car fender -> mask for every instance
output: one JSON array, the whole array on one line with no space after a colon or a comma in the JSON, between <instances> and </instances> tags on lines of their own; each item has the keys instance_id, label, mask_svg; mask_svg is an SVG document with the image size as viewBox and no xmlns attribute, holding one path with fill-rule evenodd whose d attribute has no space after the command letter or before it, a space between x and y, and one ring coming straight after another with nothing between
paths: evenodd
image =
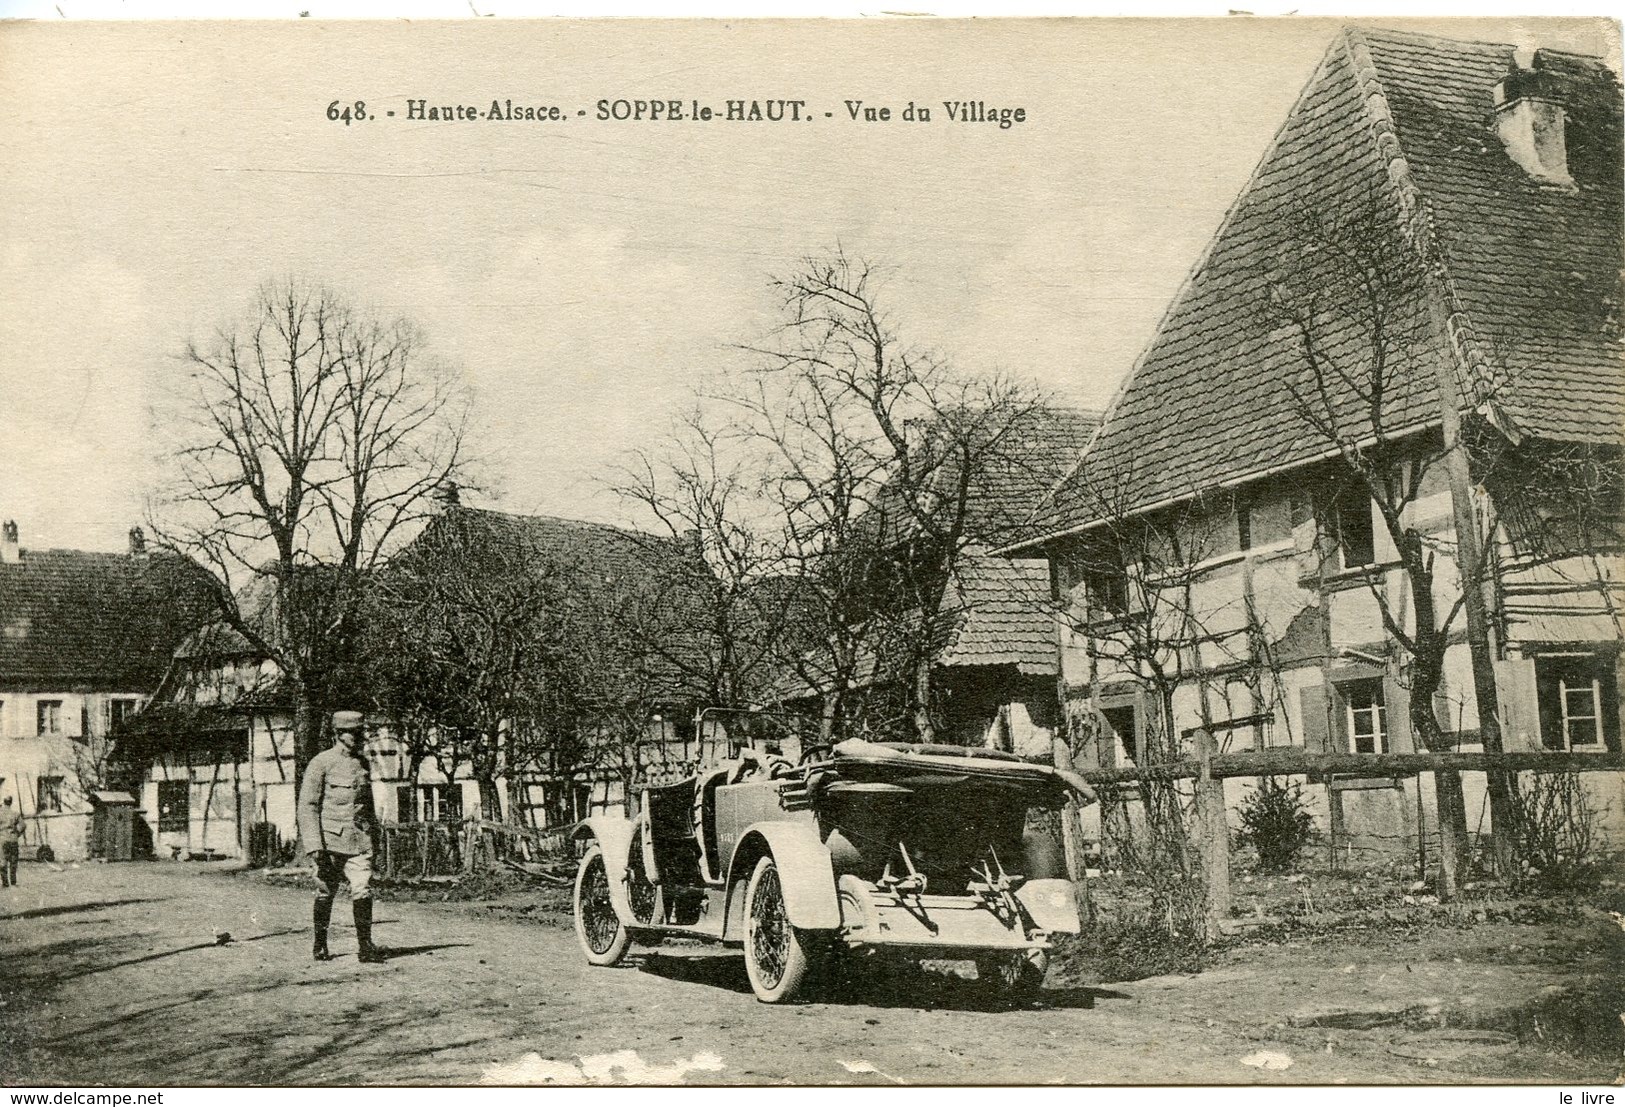
<instances>
[{"instance_id":1,"label":"car fender","mask_svg":"<svg viewBox=\"0 0 1625 1107\"><path fill-rule=\"evenodd\" d=\"M1051 933L1079 934L1082 928L1073 883L1066 879L1029 879L1015 890L1014 894L1021 906L1039 929Z\"/></svg>"},{"instance_id":2,"label":"car fender","mask_svg":"<svg viewBox=\"0 0 1625 1107\"><path fill-rule=\"evenodd\" d=\"M635 829L633 821L623 816L602 814L590 817L579 824L572 836L577 841L596 840L603 854L612 905L624 925L631 926L635 925L628 894L627 875L627 860Z\"/></svg>"},{"instance_id":3,"label":"car fender","mask_svg":"<svg viewBox=\"0 0 1625 1107\"><path fill-rule=\"evenodd\" d=\"M766 822L753 824L739 839L729 860L724 936L728 940L742 940L744 933L744 902L748 882L761 856L771 855L778 866L786 909L791 925L804 930L832 930L841 926L838 893L830 852L812 823Z\"/></svg>"}]
</instances>

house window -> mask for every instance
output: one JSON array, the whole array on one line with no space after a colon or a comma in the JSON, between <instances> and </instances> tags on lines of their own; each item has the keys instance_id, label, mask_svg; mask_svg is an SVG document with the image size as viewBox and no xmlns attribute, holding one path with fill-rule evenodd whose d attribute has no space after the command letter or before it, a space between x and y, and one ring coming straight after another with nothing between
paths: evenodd
<instances>
[{"instance_id":1,"label":"house window","mask_svg":"<svg viewBox=\"0 0 1625 1107\"><path fill-rule=\"evenodd\" d=\"M1539 706L1542 745L1548 749L1581 752L1617 747L1619 732L1618 690L1612 660L1589 653L1536 657L1536 687Z\"/></svg>"},{"instance_id":2,"label":"house window","mask_svg":"<svg viewBox=\"0 0 1625 1107\"><path fill-rule=\"evenodd\" d=\"M1333 510L1336 539L1343 569L1351 569L1371 565L1375 562L1375 538L1372 501L1363 486L1355 485L1343 489L1334 501Z\"/></svg>"},{"instance_id":3,"label":"house window","mask_svg":"<svg viewBox=\"0 0 1625 1107\"><path fill-rule=\"evenodd\" d=\"M1337 686L1345 704L1348 744L1350 753L1388 753L1388 733L1383 685L1379 678L1345 683Z\"/></svg>"},{"instance_id":4,"label":"house window","mask_svg":"<svg viewBox=\"0 0 1625 1107\"><path fill-rule=\"evenodd\" d=\"M64 802L62 797L64 778L57 776L42 776L38 780L36 811L41 813L62 812Z\"/></svg>"},{"instance_id":5,"label":"house window","mask_svg":"<svg viewBox=\"0 0 1625 1107\"><path fill-rule=\"evenodd\" d=\"M1126 614L1128 609L1128 584L1126 574L1114 570L1088 574L1086 581L1092 614L1097 618L1108 619Z\"/></svg>"},{"instance_id":6,"label":"house window","mask_svg":"<svg viewBox=\"0 0 1625 1107\"><path fill-rule=\"evenodd\" d=\"M1246 492L1238 491L1235 495L1235 507L1238 545L1239 551L1247 551L1253 548L1253 507L1250 496Z\"/></svg>"},{"instance_id":7,"label":"house window","mask_svg":"<svg viewBox=\"0 0 1625 1107\"><path fill-rule=\"evenodd\" d=\"M462 816L462 794L460 784L424 784L419 788L422 804L422 816L425 821L443 822L460 820Z\"/></svg>"},{"instance_id":8,"label":"house window","mask_svg":"<svg viewBox=\"0 0 1625 1107\"><path fill-rule=\"evenodd\" d=\"M185 832L189 831L190 817L189 812L190 782L186 780L173 781L159 781L158 786L159 832Z\"/></svg>"},{"instance_id":9,"label":"house window","mask_svg":"<svg viewBox=\"0 0 1625 1107\"><path fill-rule=\"evenodd\" d=\"M80 711L79 730L76 737L87 741L91 736L90 716L88 704L81 699Z\"/></svg>"},{"instance_id":10,"label":"house window","mask_svg":"<svg viewBox=\"0 0 1625 1107\"><path fill-rule=\"evenodd\" d=\"M1137 712L1134 706L1104 707L1101 712L1127 760L1131 762L1138 760L1137 727Z\"/></svg>"},{"instance_id":11,"label":"house window","mask_svg":"<svg viewBox=\"0 0 1625 1107\"><path fill-rule=\"evenodd\" d=\"M119 731L129 719L136 713L138 703L137 699L112 699L109 704L109 719L111 729L115 732Z\"/></svg>"},{"instance_id":12,"label":"house window","mask_svg":"<svg viewBox=\"0 0 1625 1107\"><path fill-rule=\"evenodd\" d=\"M416 822L415 798L414 789L409 785L401 785L396 788L396 821L401 822Z\"/></svg>"},{"instance_id":13,"label":"house window","mask_svg":"<svg viewBox=\"0 0 1625 1107\"><path fill-rule=\"evenodd\" d=\"M58 735L62 733L62 700L39 700L37 704L37 735L42 736Z\"/></svg>"}]
</instances>

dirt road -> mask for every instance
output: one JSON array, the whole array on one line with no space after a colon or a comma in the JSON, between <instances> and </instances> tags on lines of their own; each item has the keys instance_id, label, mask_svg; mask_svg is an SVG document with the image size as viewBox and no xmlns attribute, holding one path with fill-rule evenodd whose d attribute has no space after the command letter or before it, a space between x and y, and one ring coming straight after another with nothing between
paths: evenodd
<instances>
[{"instance_id":1,"label":"dirt road","mask_svg":"<svg viewBox=\"0 0 1625 1107\"><path fill-rule=\"evenodd\" d=\"M307 893L211 868L159 863L23 869L24 886L0 893L0 1081L12 1085L80 1085L621 1082L701 1083L1342 1082L1501 1080L1591 1081L1608 1078L1605 1065L1524 1049L1487 1059L1405 1059L1388 1050L1392 1034L1284 1032L1253 1006L1234 1002L1224 1011L1195 990L1203 986L1231 995L1246 985L1223 978L1168 978L1100 988L1051 986L1036 1009L994 1011L935 993L927 1010L873 999L768 1008L750 996L739 954L692 947L666 947L616 969L590 969L565 927L494 916L468 904L380 903L378 937L397 952L385 965L359 965L347 929L334 933L337 961L311 963Z\"/></svg>"}]
</instances>

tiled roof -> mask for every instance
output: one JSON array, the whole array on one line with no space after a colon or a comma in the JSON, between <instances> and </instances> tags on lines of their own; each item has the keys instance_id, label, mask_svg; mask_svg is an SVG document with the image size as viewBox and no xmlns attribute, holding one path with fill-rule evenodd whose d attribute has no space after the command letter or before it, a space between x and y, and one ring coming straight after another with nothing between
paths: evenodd
<instances>
[{"instance_id":1,"label":"tiled roof","mask_svg":"<svg viewBox=\"0 0 1625 1107\"><path fill-rule=\"evenodd\" d=\"M991 544L1028 523L1057 481L1071 468L1101 422L1101 412L1046 404L1026 413L1010 427L998 450L990 454L981 476L968 491L967 533Z\"/></svg>"},{"instance_id":2,"label":"tiled roof","mask_svg":"<svg viewBox=\"0 0 1625 1107\"><path fill-rule=\"evenodd\" d=\"M16 563L0 563L0 689L41 691L150 690L157 686L178 643L205 618L211 598L194 563L167 553L136 556L69 550L23 550Z\"/></svg>"},{"instance_id":3,"label":"tiled roof","mask_svg":"<svg viewBox=\"0 0 1625 1107\"><path fill-rule=\"evenodd\" d=\"M1043 404L1021 414L1002 436L999 448L988 453L983 471L968 492L966 532L974 540L958 555L953 590L948 599L954 618L941 630L943 645L938 664L945 667L1014 666L1029 674L1053 674L1056 670L1055 626L1048 612L1048 562L1040 559L1009 559L988 554L989 547L1018 533L1075 460L1101 422L1097 411ZM769 696L781 700L807 695L804 681L785 664ZM899 498L882 498L875 513L907 521L906 511ZM881 668L870 655L859 661L858 683L869 684ZM801 652L812 657L819 647L807 644ZM944 468L938 479L951 482L952 474Z\"/></svg>"},{"instance_id":4,"label":"tiled roof","mask_svg":"<svg viewBox=\"0 0 1625 1107\"><path fill-rule=\"evenodd\" d=\"M1044 559L1010 559L973 548L962 556L956 571L960 610L955 628L938 662L942 667L1013 666L1030 675L1054 675L1057 670L1056 625L1049 602L1049 562Z\"/></svg>"},{"instance_id":5,"label":"tiled roof","mask_svg":"<svg viewBox=\"0 0 1625 1107\"><path fill-rule=\"evenodd\" d=\"M1086 525L1107 498L1114 509L1139 510L1323 456L1331 443L1307 426L1290 392L1302 364L1267 312L1270 266L1291 246L1284 229L1305 210L1332 211L1364 200L1389 205L1397 228L1402 210L1392 174L1407 164L1415 198L1431 213L1459 323L1470 332L1490 374L1511 384L1498 398L1501 415L1522 434L1618 444L1625 429L1625 353L1619 327L1622 252L1620 94L1617 79L1596 59L1542 51L1542 65L1559 79L1567 112L1570 168L1578 191L1541 186L1510 159L1491 124L1492 88L1513 68L1513 48L1404 33L1347 30L1338 36L1122 389L1082 462L1040 512L1029 538ZM1399 353L1387 406L1389 431L1421 427L1437 419L1433 364L1450 352L1424 336ZM1382 112L1390 116L1398 150L1380 148Z\"/></svg>"},{"instance_id":6,"label":"tiled roof","mask_svg":"<svg viewBox=\"0 0 1625 1107\"><path fill-rule=\"evenodd\" d=\"M986 546L971 546L961 553L945 611L953 617L938 630L943 644L935 666L941 669L1011 666L1028 675L1048 676L1057 674L1057 630L1049 597L1049 562L1044 559L1014 559L989 553ZM858 686L902 679L894 658L876 657L872 644L864 648L852 677ZM814 691L794 668L787 665L765 693L767 703L803 699ZM814 671L826 667L815 663Z\"/></svg>"},{"instance_id":7,"label":"tiled roof","mask_svg":"<svg viewBox=\"0 0 1625 1107\"><path fill-rule=\"evenodd\" d=\"M964 533L972 542L996 544L1023 530L1057 482L1068 472L1102 420L1098 411L1046 404L1036 405L1008 418L996 414L990 418L996 425L997 441L981 453L979 469L966 492ZM915 534L918 529L896 481L881 489L869 518L902 541ZM934 471L929 487L954 489L960 469L949 459ZM958 501L944 496L942 506L953 507Z\"/></svg>"},{"instance_id":8,"label":"tiled roof","mask_svg":"<svg viewBox=\"0 0 1625 1107\"><path fill-rule=\"evenodd\" d=\"M597 523L546 516L516 514L458 506L438 516L396 559L400 561L432 548L437 535L447 528L461 528L452 549L477 549L492 559L481 567L499 573L506 564L516 571L544 572L601 586L610 595L622 595L670 630L663 657L650 660L662 679L673 683L673 695L693 694L697 689L686 687L705 666L701 654L706 649L707 613L705 590L711 579L709 569L694 547L679 539ZM677 664L680 658L693 657L692 663Z\"/></svg>"},{"instance_id":9,"label":"tiled roof","mask_svg":"<svg viewBox=\"0 0 1625 1107\"><path fill-rule=\"evenodd\" d=\"M1568 161L1578 192L1542 187L1512 161L1487 124L1490 89L1510 72L1512 47L1365 31L1377 75L1386 92L1400 142L1422 195L1433 206L1456 294L1512 384L1504 406L1516 426L1529 434L1566 440L1619 442L1625 430L1625 352L1619 328L1622 239L1622 103L1618 79L1597 59L1542 50L1540 68L1556 76L1565 112Z\"/></svg>"},{"instance_id":10,"label":"tiled roof","mask_svg":"<svg viewBox=\"0 0 1625 1107\"><path fill-rule=\"evenodd\" d=\"M608 586L676 590L692 602L710 574L694 547L678 539L610 525L548 516L514 514L485 509L458 507L439 516L429 527L463 527L462 540L469 545L519 554L518 565L555 573L586 572L597 582ZM413 544L421 549L428 531Z\"/></svg>"}]
</instances>

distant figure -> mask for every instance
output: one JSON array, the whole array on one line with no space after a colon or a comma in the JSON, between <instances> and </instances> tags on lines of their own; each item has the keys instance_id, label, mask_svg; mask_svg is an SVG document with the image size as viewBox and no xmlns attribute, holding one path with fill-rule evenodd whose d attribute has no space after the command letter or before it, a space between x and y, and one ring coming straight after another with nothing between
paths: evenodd
<instances>
[{"instance_id":1,"label":"distant figure","mask_svg":"<svg viewBox=\"0 0 1625 1107\"><path fill-rule=\"evenodd\" d=\"M363 751L363 715L356 711L339 711L332 718L337 741L331 748L315 756L307 767L299 795L299 834L314 864L318 888L313 907L313 958L319 962L332 959L326 938L334 899L341 881L349 885L358 946L358 961L377 964L385 959L384 951L374 946L371 938L373 907L370 885L374 833L378 825L372 795L369 766Z\"/></svg>"},{"instance_id":2,"label":"distant figure","mask_svg":"<svg viewBox=\"0 0 1625 1107\"><path fill-rule=\"evenodd\" d=\"M0 887L10 887L18 884L18 868L21 840L23 833L23 818L19 809L14 806L13 797L7 795L0 804Z\"/></svg>"}]
</instances>

